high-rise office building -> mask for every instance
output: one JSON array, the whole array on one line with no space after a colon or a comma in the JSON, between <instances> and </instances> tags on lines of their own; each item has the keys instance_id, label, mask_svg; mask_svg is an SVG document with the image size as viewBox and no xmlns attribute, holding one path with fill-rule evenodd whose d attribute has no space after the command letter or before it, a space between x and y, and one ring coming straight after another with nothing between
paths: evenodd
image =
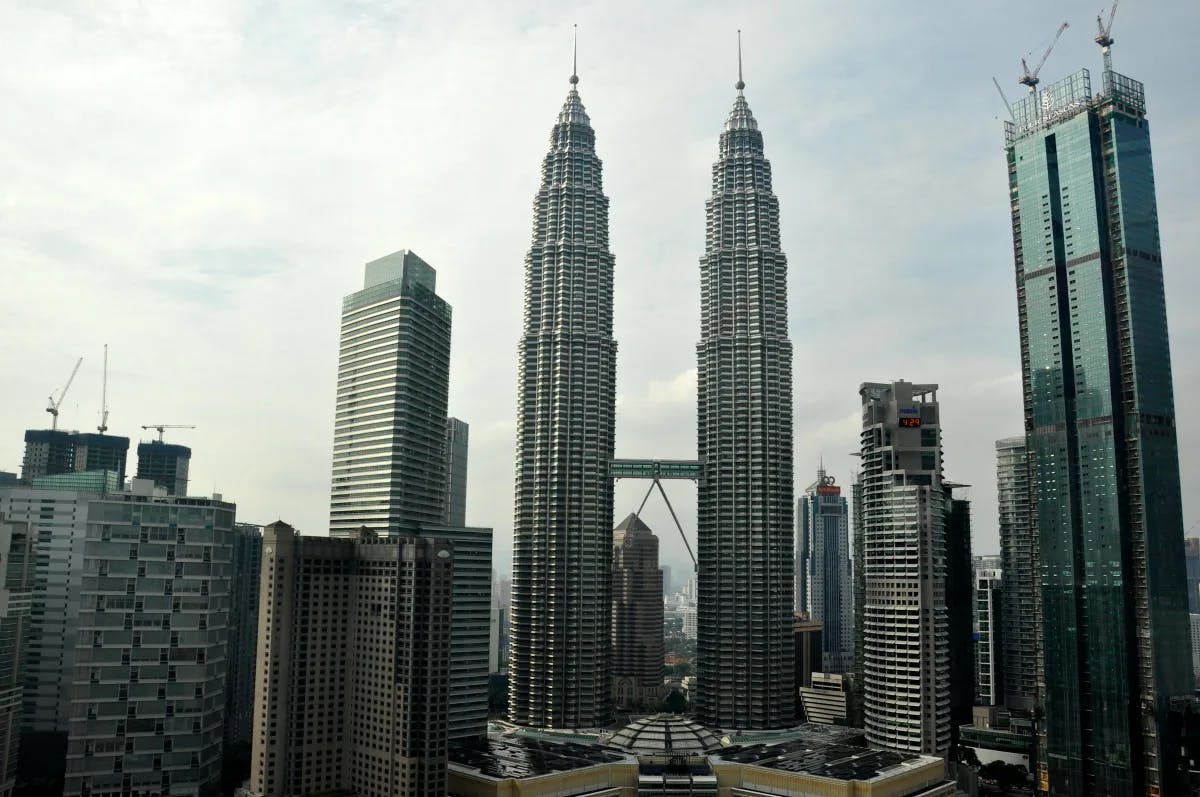
<instances>
[{"instance_id":1,"label":"high-rise office building","mask_svg":"<svg viewBox=\"0 0 1200 797\"><path fill-rule=\"evenodd\" d=\"M62 430L27 430L24 436L25 448L21 474L22 479L28 481L35 477L72 472L75 468L75 448L74 433Z\"/></svg>"},{"instance_id":2,"label":"high-rise office building","mask_svg":"<svg viewBox=\"0 0 1200 797\"><path fill-rule=\"evenodd\" d=\"M366 797L445 795L454 546L449 541L403 533L382 537L364 529L347 538L304 537L280 521L264 529L260 619L251 776L245 794L263 797L349 792Z\"/></svg>"},{"instance_id":3,"label":"high-rise office building","mask_svg":"<svg viewBox=\"0 0 1200 797\"><path fill-rule=\"evenodd\" d=\"M234 527L232 537L232 576L227 626L228 630L226 697L224 728L225 744L248 743L251 739L253 717L256 650L257 645L262 547L262 527L238 522Z\"/></svg>"},{"instance_id":4,"label":"high-rise office building","mask_svg":"<svg viewBox=\"0 0 1200 797\"><path fill-rule=\"evenodd\" d=\"M366 264L364 288L343 299L334 434L330 534L345 537L363 526L381 534L415 530L422 524L441 524L445 509L446 467L445 449L451 326L451 307L436 294L436 271L411 251L402 250Z\"/></svg>"},{"instance_id":5,"label":"high-rise office building","mask_svg":"<svg viewBox=\"0 0 1200 797\"><path fill-rule=\"evenodd\" d=\"M1200 612L1200 538L1192 538L1185 539L1185 555L1186 585L1188 597L1189 613L1195 613Z\"/></svg>"},{"instance_id":6,"label":"high-rise office building","mask_svg":"<svg viewBox=\"0 0 1200 797\"><path fill-rule=\"evenodd\" d=\"M488 663L489 675L507 671L508 659L507 660L509 628L508 608L492 605L490 609L490 623L488 653Z\"/></svg>"},{"instance_id":7,"label":"high-rise office building","mask_svg":"<svg viewBox=\"0 0 1200 797\"><path fill-rule=\"evenodd\" d=\"M130 442L130 438L98 433L79 433L74 436L74 471L92 471L103 470L116 472L119 485L124 485L126 477L127 456Z\"/></svg>"},{"instance_id":8,"label":"high-rise office building","mask_svg":"<svg viewBox=\"0 0 1200 797\"><path fill-rule=\"evenodd\" d=\"M698 455L704 469L698 487L698 692L695 707L699 721L721 728L771 728L793 723L796 696L791 651L791 624L794 611L792 353L787 327L787 260L781 249L778 201L772 190L770 163L764 157L763 138L743 94L744 84L739 76L736 99L719 140L719 157L712 170L712 195L706 202L706 250L701 262L701 339L698 345Z\"/></svg>"},{"instance_id":9,"label":"high-rise office building","mask_svg":"<svg viewBox=\"0 0 1200 797\"><path fill-rule=\"evenodd\" d=\"M625 708L661 697L663 683L662 672L665 651L663 631L664 615L662 573L658 565L659 540L636 514L630 514L613 530L612 671L614 700L617 706Z\"/></svg>"},{"instance_id":10,"label":"high-rise office building","mask_svg":"<svg viewBox=\"0 0 1200 797\"><path fill-rule=\"evenodd\" d=\"M823 671L829 673L843 673L852 671L854 650L853 593L847 501L833 477L827 475L823 466L818 471L817 479L797 501L796 608L823 624Z\"/></svg>"},{"instance_id":11,"label":"high-rise office building","mask_svg":"<svg viewBox=\"0 0 1200 797\"><path fill-rule=\"evenodd\" d=\"M861 530L863 551L864 601L859 621L862 625L865 732L871 744L902 751L940 755L949 748L951 737L949 634L946 600L946 529L947 499L942 480L940 420L936 384L866 383L861 386L862 412Z\"/></svg>"},{"instance_id":12,"label":"high-rise office building","mask_svg":"<svg viewBox=\"0 0 1200 797\"><path fill-rule=\"evenodd\" d=\"M64 796L149 794L194 797L220 790L226 670L227 620L231 579L233 504L214 499L163 495L150 481L134 479L130 491L92 500L83 551L83 583L70 708Z\"/></svg>"},{"instance_id":13,"label":"high-rise office building","mask_svg":"<svg viewBox=\"0 0 1200 797\"><path fill-rule=\"evenodd\" d=\"M84 433L62 430L26 430L25 435L25 450L21 477L28 482L38 477L84 471L111 471L117 474L118 483L123 484L126 477L127 456L130 438L97 433Z\"/></svg>"},{"instance_id":14,"label":"high-rise office building","mask_svg":"<svg viewBox=\"0 0 1200 797\"><path fill-rule=\"evenodd\" d=\"M441 523L450 526L465 526L465 517L467 490L467 477L469 424L453 417L446 419L445 452L445 469L446 475L445 504Z\"/></svg>"},{"instance_id":15,"label":"high-rise office building","mask_svg":"<svg viewBox=\"0 0 1200 797\"><path fill-rule=\"evenodd\" d=\"M1018 300L1026 435L1035 482L1033 503L1039 542L1045 721L1039 779L1050 794L1125 794L1171 793L1162 773L1174 772L1178 746L1164 736L1170 698L1192 691L1177 443L1163 275L1144 85L1112 70L1106 44L1105 69L1098 87L1085 68L1015 103L1005 133Z\"/></svg>"},{"instance_id":16,"label":"high-rise office building","mask_svg":"<svg viewBox=\"0 0 1200 797\"><path fill-rule=\"evenodd\" d=\"M447 710L447 737L451 740L485 736L488 712L488 689L491 605L492 529L487 528L423 525L416 536L446 541L453 545L454 555L449 674L449 700Z\"/></svg>"},{"instance_id":17,"label":"high-rise office building","mask_svg":"<svg viewBox=\"0 0 1200 797\"><path fill-rule=\"evenodd\" d=\"M614 445L616 341L612 338L613 258L608 245L608 199L602 192L601 163L595 151L595 134L576 88L578 77L572 74L570 90L551 133L550 149L542 164L542 183L535 197L532 243L525 261L525 296L523 332L519 347L516 477L509 681L509 719L521 725L551 727L596 727L608 720L611 682L611 538L613 487L608 473Z\"/></svg>"},{"instance_id":18,"label":"high-rise office building","mask_svg":"<svg viewBox=\"0 0 1200 797\"><path fill-rule=\"evenodd\" d=\"M975 567L972 555L970 505L969 500L953 497L953 488L964 487L947 481L943 483L946 502L944 520L945 599L949 661L951 726L951 744L958 744L958 727L971 723L976 690L976 674L974 632L975 602Z\"/></svg>"},{"instance_id":19,"label":"high-rise office building","mask_svg":"<svg viewBox=\"0 0 1200 797\"><path fill-rule=\"evenodd\" d=\"M165 489L168 495L177 496L186 496L191 455L191 449L187 446L165 443L161 440L141 441L137 449L138 460L136 474L136 478L152 481L156 485Z\"/></svg>"},{"instance_id":20,"label":"high-rise office building","mask_svg":"<svg viewBox=\"0 0 1200 797\"><path fill-rule=\"evenodd\" d=\"M1031 715L1037 702L1038 674L1038 638L1041 632L1040 619L1041 594L1038 569L1038 538L1031 507L1031 484L1028 455L1024 436L996 440L998 514L1004 596L1001 619L1003 646L1003 704L1015 713Z\"/></svg>"},{"instance_id":21,"label":"high-rise office building","mask_svg":"<svg viewBox=\"0 0 1200 797\"><path fill-rule=\"evenodd\" d=\"M1002 623L1004 585L1001 568L983 565L977 558L975 570L975 596L974 618L976 682L975 703L980 706L1000 706L1004 699L1004 653L1006 641L1003 635Z\"/></svg>"},{"instance_id":22,"label":"high-rise office building","mask_svg":"<svg viewBox=\"0 0 1200 797\"><path fill-rule=\"evenodd\" d=\"M29 632L34 564L32 538L29 523L8 521L0 512L0 797L11 797L15 788L19 750L24 676L23 661L30 638Z\"/></svg>"}]
</instances>

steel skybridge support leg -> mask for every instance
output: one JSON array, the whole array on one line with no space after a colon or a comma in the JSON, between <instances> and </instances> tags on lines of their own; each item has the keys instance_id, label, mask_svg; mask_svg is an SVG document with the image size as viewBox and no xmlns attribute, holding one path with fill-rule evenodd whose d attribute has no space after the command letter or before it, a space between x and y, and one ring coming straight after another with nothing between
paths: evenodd
<instances>
[{"instance_id":1,"label":"steel skybridge support leg","mask_svg":"<svg viewBox=\"0 0 1200 797\"><path fill-rule=\"evenodd\" d=\"M668 497L659 479L655 479L651 487L657 486L666 504L675 523L687 550L693 562L694 569L698 567L696 558L689 543Z\"/></svg>"}]
</instances>

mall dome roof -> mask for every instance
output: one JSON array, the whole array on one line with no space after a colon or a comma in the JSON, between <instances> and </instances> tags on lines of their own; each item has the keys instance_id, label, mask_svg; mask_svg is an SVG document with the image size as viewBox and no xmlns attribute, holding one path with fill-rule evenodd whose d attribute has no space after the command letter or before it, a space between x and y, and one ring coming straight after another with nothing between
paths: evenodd
<instances>
[{"instance_id":1,"label":"mall dome roof","mask_svg":"<svg viewBox=\"0 0 1200 797\"><path fill-rule=\"evenodd\" d=\"M721 738L704 726L683 716L670 714L658 714L634 721L614 734L606 743L636 754L672 753L677 754L698 754L722 746Z\"/></svg>"}]
</instances>

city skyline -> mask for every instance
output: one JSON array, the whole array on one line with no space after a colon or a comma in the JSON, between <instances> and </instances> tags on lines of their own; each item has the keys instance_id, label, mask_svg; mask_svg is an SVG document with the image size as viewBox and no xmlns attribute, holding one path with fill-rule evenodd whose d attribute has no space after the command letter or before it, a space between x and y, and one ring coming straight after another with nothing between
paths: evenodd
<instances>
[{"instance_id":1,"label":"city skyline","mask_svg":"<svg viewBox=\"0 0 1200 797\"><path fill-rule=\"evenodd\" d=\"M1000 21L1000 8L955 11L952 38L934 16L805 19L805 35L830 40L793 53L779 35L799 16L701 9L691 21L666 11L647 15L622 49L611 19L586 10L577 20L531 13L452 28L416 76L391 58L431 20L345 19L311 55L317 65L365 41L346 64L305 89L289 83L296 54L327 18L299 15L277 49L253 57L249 47L284 21L223 16L178 19L170 28L152 18L96 19L86 47L43 76L20 67L49 43L73 41L86 21L6 8L4 29L40 31L8 49L13 68L0 87L20 107L42 93L55 97L62 134L42 125L0 133L16 186L0 203L0 246L13 272L13 291L0 298L0 335L12 342L8 411L1 422L0 470L19 470L21 431L46 424L41 397L61 386L75 356L86 357L59 426L89 432L99 407L100 328L113 344L110 372L111 431L132 436L143 423L164 419L200 427L167 439L193 448L192 491L236 494L245 521L270 521L283 505L304 533L325 534L337 318L331 297L353 291L363 260L409 245L439 265L439 291L459 309L449 411L474 426L467 522L497 527L496 568L508 569L515 378L511 364L519 336L520 267L545 117L568 71L570 23L578 20L589 110L600 122L616 262L615 335L624 345L618 365L617 455L686 457L693 453L694 378L689 368L699 293L695 263L711 150L711 118L723 110L735 67L733 30L746 29L746 65L759 121L775 134L770 153L785 214L783 248L807 256L793 265L791 328L798 361L836 351L841 361L822 383L796 390L796 464L803 474L824 454L830 472L849 485L857 410L845 390L870 375L928 374L945 388L946 452L956 478L972 484L979 553L997 552L992 440L1021 433L1020 391L1003 168L996 166L1003 109L989 78L996 73L1013 101L1019 57L1044 46L1061 16L1073 22L1042 74L1049 83L1085 64L1098 77L1090 4L1072 3ZM1196 212L1197 157L1184 147L1197 119L1178 69L1184 32L1198 28L1197 14L1130 6L1117 17L1113 66L1149 85L1176 389L1182 397L1200 387L1200 367L1188 361L1200 338L1200 325L1181 312L1200 295L1200 279L1184 268L1200 251L1200 235L1184 225ZM480 166L472 138L454 148L462 167L437 152L424 158L389 157L388 141L422 152L443 129L435 111L462 106L468 98L487 116L504 100L518 102L503 114L502 163L476 176L506 208L471 228L433 222L454 208L436 200L419 207L367 173L355 158L423 162L382 168L390 183L451 180ZM193 29L208 30L218 46L241 42L250 82L242 94L197 97L213 121L196 153L156 183L141 172L177 155L152 143L192 116L181 107L216 62L193 47L166 53ZM338 130L356 129L349 149L315 122L298 128L299 151L328 157L324 172L301 168L289 200L267 185L295 162L283 155L253 166L267 134L283 132L245 105L253 97L295 102ZM943 310L921 319L883 313L856 329L838 317L868 281L891 293L937 278ZM1185 530L1195 533L1199 430L1185 413L1179 418ZM122 231L119 240L87 219L92 204L113 201L95 154L109 155L140 181L96 220ZM82 309L49 336L36 325L39 292L51 284ZM81 77L89 60L130 31L142 41L111 71ZM945 56L894 51L887 66L865 52L894 38L935 42ZM158 77L123 84L113 109L101 110L82 95L136 72ZM272 400L271 418L239 391L192 389L231 383L262 388ZM244 220L217 234L229 210L214 207L214 192L227 190ZM177 331L168 346L133 333L169 319ZM861 351L859 340L905 323L878 353ZM801 298L845 279L845 304ZM686 561L676 536L663 534L663 563L677 567ZM904 344L915 334L937 336L941 349L927 354ZM631 510L637 486L618 485L614 515ZM168 231L155 246L132 242L144 224ZM904 159L876 149L904 127ZM55 150L86 130L94 135L77 156ZM683 491L681 521L695 534L692 494ZM242 186L196 173L224 168L244 177ZM669 516L651 505L645 517L651 527L670 528ZM662 156L645 170L636 155L649 144ZM682 62L691 76L651 82L644 75L676 72ZM35 217L71 196L53 224ZM966 76L943 74L953 59L972 65ZM94 324L84 297L103 306L105 321ZM143 115L140 99L164 102L162 113ZM865 165L874 197L859 196ZM872 134L872 118L900 114ZM287 469L263 470L265 461L287 462ZM384 133L357 132L373 119ZM916 185L924 202L905 204ZM848 244L851 229L871 232ZM312 320L279 326L280 317Z\"/></svg>"}]
</instances>

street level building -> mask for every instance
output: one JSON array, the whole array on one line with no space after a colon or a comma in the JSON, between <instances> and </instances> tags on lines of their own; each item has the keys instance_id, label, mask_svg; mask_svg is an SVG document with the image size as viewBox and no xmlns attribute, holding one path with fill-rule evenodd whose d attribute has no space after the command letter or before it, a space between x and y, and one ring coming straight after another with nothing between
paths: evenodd
<instances>
[{"instance_id":1,"label":"street level building","mask_svg":"<svg viewBox=\"0 0 1200 797\"><path fill-rule=\"evenodd\" d=\"M847 502L834 478L828 475L822 465L817 474L817 479L797 502L796 608L823 624L823 666L817 669L831 673L851 672L853 665L853 595L848 514Z\"/></svg>"},{"instance_id":2,"label":"street level building","mask_svg":"<svg viewBox=\"0 0 1200 797\"><path fill-rule=\"evenodd\" d=\"M1164 773L1175 773L1179 745L1169 738L1165 723L1171 698L1192 692L1178 451L1162 260L1144 85L1111 69L1110 43L1104 44L1105 67L1097 86L1085 68L1016 102L1004 129L1018 302L1026 437L1035 481L1033 503L1039 540L1042 646L1044 658L1044 755L1039 755L1039 788L1055 795L1175 793Z\"/></svg>"},{"instance_id":3,"label":"street level building","mask_svg":"<svg viewBox=\"0 0 1200 797\"><path fill-rule=\"evenodd\" d=\"M850 725L850 710L853 674L844 674L813 672L807 685L799 687L800 700L806 722L822 724Z\"/></svg>"},{"instance_id":4,"label":"street level building","mask_svg":"<svg viewBox=\"0 0 1200 797\"><path fill-rule=\"evenodd\" d=\"M860 666L864 683L865 731L870 744L895 750L942 756L950 745L951 694L948 616L946 602L946 526L947 500L942 478L940 419L936 384L866 383L861 386L862 412L861 458L863 571L866 586L861 616L864 658Z\"/></svg>"},{"instance_id":5,"label":"street level building","mask_svg":"<svg viewBox=\"0 0 1200 797\"><path fill-rule=\"evenodd\" d=\"M260 596L260 617L251 778L242 794L263 797L351 793L365 797L401 795L443 797L447 793L446 764L454 547L448 540L405 534L382 537L364 529L352 538L303 537L279 521L265 528Z\"/></svg>"},{"instance_id":6,"label":"street level building","mask_svg":"<svg viewBox=\"0 0 1200 797\"><path fill-rule=\"evenodd\" d=\"M29 523L8 521L0 512L0 797L12 797L16 782L20 740L24 668L23 661L29 639L34 563L32 539Z\"/></svg>"},{"instance_id":7,"label":"street level building","mask_svg":"<svg viewBox=\"0 0 1200 797\"><path fill-rule=\"evenodd\" d=\"M706 251L700 262L701 338L698 344L698 457L704 468L698 486L698 671L697 718L709 725L724 728L777 728L794 723L796 697L791 632L794 603L794 529L792 347L787 328L787 261L781 247L779 204L772 188L771 167L764 154L763 136L743 94L744 84L739 73L736 98L719 140L719 157L712 170L712 194L706 202Z\"/></svg>"},{"instance_id":8,"label":"street level building","mask_svg":"<svg viewBox=\"0 0 1200 797\"><path fill-rule=\"evenodd\" d=\"M823 661L823 626L821 622L811 619L805 612L795 612L793 620L793 640L794 682L798 689L811 686L813 672L819 672ZM807 721L798 691L796 702L796 721L801 722Z\"/></svg>"},{"instance_id":9,"label":"street level building","mask_svg":"<svg viewBox=\"0 0 1200 797\"><path fill-rule=\"evenodd\" d=\"M630 707L659 699L664 685L662 675L665 652L663 629L664 617L662 573L658 565L659 540L636 514L630 514L613 530L613 585L612 630L613 655L612 672L614 701L618 707Z\"/></svg>"},{"instance_id":10,"label":"street level building","mask_svg":"<svg viewBox=\"0 0 1200 797\"><path fill-rule=\"evenodd\" d=\"M64 796L75 797L140 794L167 797L200 797L220 791L226 672L227 623L232 573L232 531L235 507L216 496L209 498L171 496L148 480L133 479L130 491L98 497L90 502L83 552L81 607L70 698Z\"/></svg>"},{"instance_id":11,"label":"street level building","mask_svg":"<svg viewBox=\"0 0 1200 797\"><path fill-rule=\"evenodd\" d=\"M535 197L532 240L526 259L523 331L519 345L517 433L509 683L509 719L523 726L566 728L598 727L608 722L611 700L611 593L613 485L608 472L614 448L616 342L612 336L614 258L609 249L609 202L603 191L594 131L576 88L578 76L571 75L571 87L550 135L550 149L542 162L541 185Z\"/></svg>"},{"instance_id":12,"label":"street level building","mask_svg":"<svg viewBox=\"0 0 1200 797\"><path fill-rule=\"evenodd\" d=\"M362 526L381 534L415 530L422 524L441 524L446 508L446 424L452 308L436 294L436 271L410 250L402 250L366 264L363 289L344 298L342 307L333 452L330 533L334 536L353 536Z\"/></svg>"}]
</instances>

